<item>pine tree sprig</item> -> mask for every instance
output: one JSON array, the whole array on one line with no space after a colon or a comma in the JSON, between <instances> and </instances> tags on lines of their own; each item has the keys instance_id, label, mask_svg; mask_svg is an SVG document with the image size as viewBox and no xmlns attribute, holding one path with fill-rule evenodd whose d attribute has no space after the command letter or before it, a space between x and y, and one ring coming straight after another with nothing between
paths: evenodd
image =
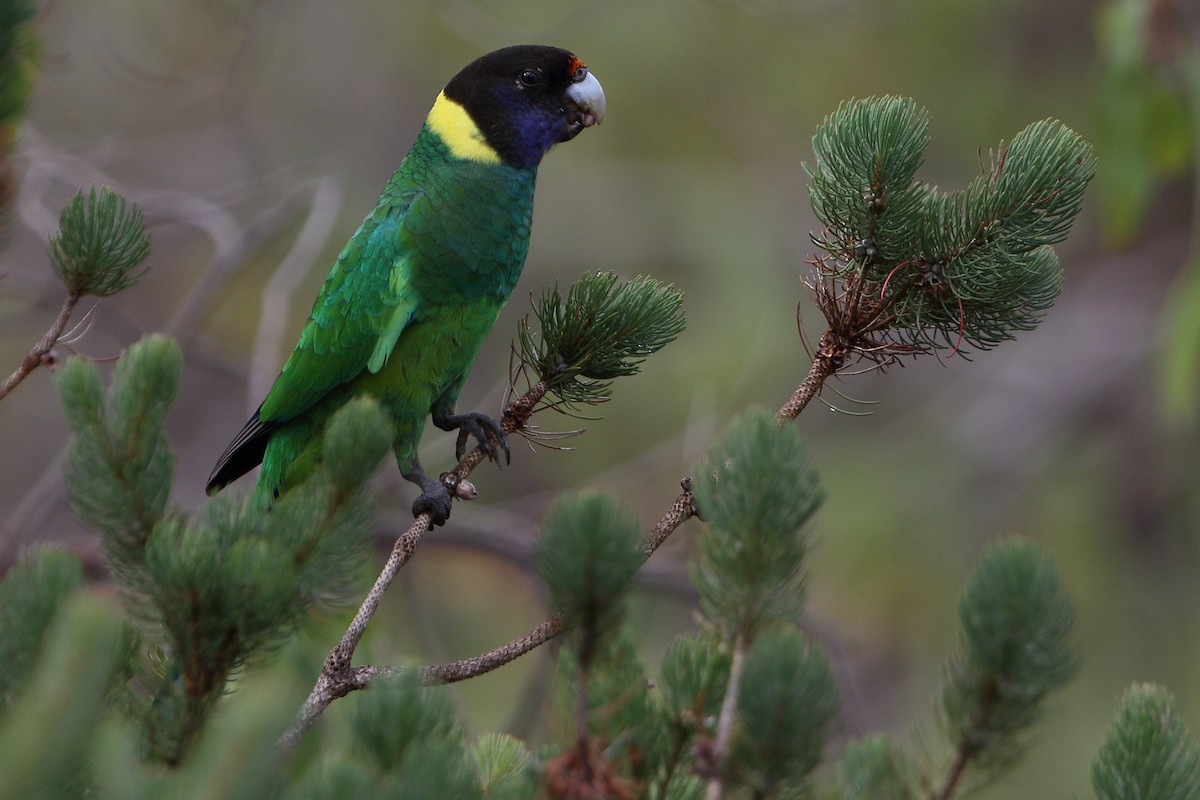
<instances>
[{"instance_id":1,"label":"pine tree sprig","mask_svg":"<svg viewBox=\"0 0 1200 800\"><path fill-rule=\"evenodd\" d=\"M36 28L38 5L34 0L11 0L0 5L0 236L7 233L11 216L10 210L12 201L16 194L16 173L11 158L16 132L27 110L33 86L40 46Z\"/></svg>"},{"instance_id":2,"label":"pine tree sprig","mask_svg":"<svg viewBox=\"0 0 1200 800\"><path fill-rule=\"evenodd\" d=\"M37 14L37 4L32 0L12 0L0 5L0 126L7 130L4 136L6 149L11 135L11 130L25 112L31 88L34 63L38 49L36 37L31 29Z\"/></svg>"},{"instance_id":3,"label":"pine tree sprig","mask_svg":"<svg viewBox=\"0 0 1200 800\"><path fill-rule=\"evenodd\" d=\"M354 721L352 725L355 751L368 757L375 768L384 773L400 768L411 749L424 740L461 737L451 702L443 688L423 686L417 669L399 669L391 679L379 683L370 695L360 695L353 704Z\"/></svg>"},{"instance_id":4,"label":"pine tree sprig","mask_svg":"<svg viewBox=\"0 0 1200 800\"><path fill-rule=\"evenodd\" d=\"M524 800L535 795L537 787L533 756L522 741L510 735L497 733L487 733L479 737L472 751L483 794L488 800Z\"/></svg>"},{"instance_id":5,"label":"pine tree sprig","mask_svg":"<svg viewBox=\"0 0 1200 800\"><path fill-rule=\"evenodd\" d=\"M1188 730L1170 694L1160 686L1149 684L1135 684L1126 690L1118 705L1117 714L1106 735L1091 770L1093 788L1100 800L1127 800L1131 798L1154 798L1158 800L1183 800L1200 796L1200 744Z\"/></svg>"},{"instance_id":6,"label":"pine tree sprig","mask_svg":"<svg viewBox=\"0 0 1200 800\"><path fill-rule=\"evenodd\" d=\"M859 263L874 268L876 276L885 277L878 266L902 255L913 237L914 212L926 197L927 189L913 181L929 141L929 113L907 98L886 97L844 102L819 126L813 140L815 167L804 166L810 177L809 197L816 216L827 226L823 234L814 237L814 244L838 256L848 275Z\"/></svg>"},{"instance_id":7,"label":"pine tree sprig","mask_svg":"<svg viewBox=\"0 0 1200 800\"><path fill-rule=\"evenodd\" d=\"M872 734L848 743L837 768L835 796L839 800L915 800L916 795L913 791L915 768L903 750L888 737L878 734Z\"/></svg>"},{"instance_id":8,"label":"pine tree sprig","mask_svg":"<svg viewBox=\"0 0 1200 800\"><path fill-rule=\"evenodd\" d=\"M804 788L820 761L828 729L839 706L839 697L828 660L820 650L807 642L797 629L784 625L762 632L749 649L739 685L738 727L727 768L736 782L750 787L754 797L793 796Z\"/></svg>"},{"instance_id":9,"label":"pine tree sprig","mask_svg":"<svg viewBox=\"0 0 1200 800\"><path fill-rule=\"evenodd\" d=\"M4 753L4 768L0 770L0 797L78 797L86 795L83 773L96 725L108 702L113 684L129 652L127 630L110 606L78 592L65 602L49 631L42 652L30 674L27 687L0 724L0 752Z\"/></svg>"},{"instance_id":10,"label":"pine tree sprig","mask_svg":"<svg viewBox=\"0 0 1200 800\"><path fill-rule=\"evenodd\" d=\"M545 291L534 307L541 335L535 334L528 319L523 320L518 331L517 348L522 360L546 384L549 393L559 398L567 407L598 403L607 399L614 378L636 374L645 359L675 339L683 329L682 295L677 289L641 275L619 285L615 274L600 272L585 276L572 286L565 299L556 286Z\"/></svg>"},{"instance_id":11,"label":"pine tree sprig","mask_svg":"<svg viewBox=\"0 0 1200 800\"><path fill-rule=\"evenodd\" d=\"M348 596L364 556L374 507L364 485L390 445L390 422L376 400L367 398L349 402L332 417L325 432L324 451L329 456L309 479L265 510L256 499L224 495L210 502L202 515L188 520L176 515L162 520L145 546L146 593L152 618L162 626L170 654L156 701L164 724L152 732L160 757L172 762L184 752L233 675L251 660L273 651L315 607Z\"/></svg>"},{"instance_id":12,"label":"pine tree sprig","mask_svg":"<svg viewBox=\"0 0 1200 800\"><path fill-rule=\"evenodd\" d=\"M62 550L47 546L35 546L22 551L0 584L0 717L14 703L26 684L47 633L63 604L83 583L82 566L76 557Z\"/></svg>"},{"instance_id":13,"label":"pine tree sprig","mask_svg":"<svg viewBox=\"0 0 1200 800\"><path fill-rule=\"evenodd\" d=\"M149 242L140 210L135 205L127 210L125 198L105 187L98 190L93 186L86 199L81 191L60 212L60 230L50 239L49 249L54 268L67 287L67 295L53 324L22 360L21 364L0 384L0 400L5 397L42 363L56 363L54 348L59 344L76 305L84 295L110 295L133 284L142 275L131 271L148 255ZM6 165L0 152L0 214L6 201L9 179ZM3 120L0 120L0 151L5 149ZM4 85L0 82L0 106L4 103ZM0 81L3 81L3 57L0 53ZM0 19L0 38L5 32Z\"/></svg>"},{"instance_id":14,"label":"pine tree sprig","mask_svg":"<svg viewBox=\"0 0 1200 800\"><path fill-rule=\"evenodd\" d=\"M641 524L631 508L605 493L584 491L561 497L546 513L533 555L535 569L549 589L552 604L562 615L573 635L602 636L611 631L620 620L627 592L633 577L643 560Z\"/></svg>"},{"instance_id":15,"label":"pine tree sprig","mask_svg":"<svg viewBox=\"0 0 1200 800\"><path fill-rule=\"evenodd\" d=\"M968 767L983 771L985 777L1012 764L1024 752L1023 734L1040 715L1048 694L1066 683L1074 673L1078 662L1069 638L1075 617L1054 562L1028 542L1010 541L989 548L975 569L961 597L959 607L959 646L949 665L942 695L942 716L948 738L956 751L955 759L939 797L949 797Z\"/></svg>"},{"instance_id":16,"label":"pine tree sprig","mask_svg":"<svg viewBox=\"0 0 1200 800\"><path fill-rule=\"evenodd\" d=\"M767 412L754 411L737 418L710 451L707 462L696 471L692 486L700 512L707 525L697 537L699 556L691 571L707 620L729 635L739 631L752 640L755 630L798 613L802 600L801 568L807 545L801 530L825 497L805 445L793 429L779 427Z\"/></svg>"},{"instance_id":17,"label":"pine tree sprig","mask_svg":"<svg viewBox=\"0 0 1200 800\"><path fill-rule=\"evenodd\" d=\"M813 368L780 413L781 421L793 419L821 389L825 379L861 358L883 368L903 357L944 350L965 357L970 349L986 350L1037 326L1061 291L1062 271L1053 246L1065 239L1081 207L1083 194L1096 169L1092 147L1056 119L1034 123L992 154L990 167L964 190L946 194L914 177L928 142L928 114L910 100L887 96L845 102L823 122L813 140L815 165L809 169L811 206L825 227L812 241L822 252L808 260L814 274L807 282L828 325L815 350Z\"/></svg>"},{"instance_id":18,"label":"pine tree sprig","mask_svg":"<svg viewBox=\"0 0 1200 800\"><path fill-rule=\"evenodd\" d=\"M719 711L729 677L730 656L727 650L721 647L719 639L707 631L677 637L664 653L660 669L660 685L663 698L674 722L681 727L693 731L704 731L709 728Z\"/></svg>"},{"instance_id":19,"label":"pine tree sprig","mask_svg":"<svg viewBox=\"0 0 1200 800\"><path fill-rule=\"evenodd\" d=\"M60 211L59 232L50 238L49 249L54 268L73 296L105 296L113 294L135 283L143 272L132 272L148 256L149 244L142 213L136 205L128 204L124 197L107 187L92 187L86 195L80 190Z\"/></svg>"},{"instance_id":20,"label":"pine tree sprig","mask_svg":"<svg viewBox=\"0 0 1200 800\"><path fill-rule=\"evenodd\" d=\"M107 557L115 572L133 589L143 588L142 561L145 543L165 513L173 471L173 458L165 433L165 416L175 396L183 359L178 345L163 336L151 335L129 347L119 359L109 389L104 392L96 364L81 358L71 358L58 376L57 384L63 407L73 431L64 472L67 489L74 512L89 526L101 534Z\"/></svg>"}]
</instances>

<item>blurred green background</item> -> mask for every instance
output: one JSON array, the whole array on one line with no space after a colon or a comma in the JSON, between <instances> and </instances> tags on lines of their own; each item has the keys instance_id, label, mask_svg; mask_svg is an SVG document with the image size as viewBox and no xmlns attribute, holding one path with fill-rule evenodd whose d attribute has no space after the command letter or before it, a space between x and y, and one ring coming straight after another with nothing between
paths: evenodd
<instances>
[{"instance_id":1,"label":"blurred green background","mask_svg":"<svg viewBox=\"0 0 1200 800\"><path fill-rule=\"evenodd\" d=\"M844 697L839 737L878 729L932 743L934 690L954 633L956 594L983 545L1002 536L1029 537L1055 556L1077 606L1082 668L1072 687L1055 697L1021 768L979 796L1090 796L1088 769L1121 690L1133 680L1161 681L1174 691L1194 729L1200 720L1197 446L1187 360L1189 307L1178 299L1193 246L1187 117L1175 92L1200 39L1193 0L1144 4L1027 0L732 0L449 2L182 0L54 0L41 12L41 70L16 155L21 182L0 276L0 362L7 373L49 325L62 297L43 250L63 202L81 186L108 182L144 208L153 240L149 271L135 288L98 304L77 351L105 358L150 330L178 336L187 354L180 399L171 415L178 505L198 507L211 465L266 390L292 345L327 268L411 143L438 89L479 53L520 41L559 44L584 57L607 91L607 121L554 152L542 166L530 257L520 284L477 364L459 407L499 410L510 363L509 345L530 294L598 269L653 276L683 289L690 328L634 378L618 382L614 398L566 453L517 445L511 468L478 470L479 501L457 505L450 526L427 538L369 639L372 659L440 661L471 656L519 635L546 615L525 566L539 517L556 492L582 486L611 489L633 502L648 526L660 517L715 433L745 405L779 406L809 367L796 323L814 337L823 329L803 287L813 221L803 166L816 124L843 99L885 93L908 95L931 111L933 141L919 177L951 189L977 175L986 152L1036 119L1056 116L1098 146L1100 175L1062 255L1065 292L1041 328L995 351L844 378L822 396L845 415L815 403L800 419L829 493L809 560L807 629L832 655ZM103 572L95 537L80 529L67 507L58 466L68 434L48 371L40 370L0 406L0 549L6 567L18 546L33 540L62 541ZM685 568L692 522L646 567L636 621L650 665L674 633L693 625ZM548 666L543 653L455 690L473 728L536 730L541 698L529 688ZM390 468L379 479L381 544L407 525L414 490ZM453 437L434 431L422 451L431 471L449 468ZM1161 387L1164 364L1183 372L1171 415ZM535 420L549 431L577 428L579 421L544 414ZM333 630L308 635L316 668Z\"/></svg>"}]
</instances>

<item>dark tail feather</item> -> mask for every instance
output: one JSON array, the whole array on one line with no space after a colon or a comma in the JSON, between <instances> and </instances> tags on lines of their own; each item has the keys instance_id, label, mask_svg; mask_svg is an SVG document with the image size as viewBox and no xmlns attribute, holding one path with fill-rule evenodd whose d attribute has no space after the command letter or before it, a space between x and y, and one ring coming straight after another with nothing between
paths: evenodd
<instances>
[{"instance_id":1,"label":"dark tail feather","mask_svg":"<svg viewBox=\"0 0 1200 800\"><path fill-rule=\"evenodd\" d=\"M206 487L206 494L212 495L251 470L262 462L268 442L277 424L262 421L257 410L219 458L211 474Z\"/></svg>"}]
</instances>

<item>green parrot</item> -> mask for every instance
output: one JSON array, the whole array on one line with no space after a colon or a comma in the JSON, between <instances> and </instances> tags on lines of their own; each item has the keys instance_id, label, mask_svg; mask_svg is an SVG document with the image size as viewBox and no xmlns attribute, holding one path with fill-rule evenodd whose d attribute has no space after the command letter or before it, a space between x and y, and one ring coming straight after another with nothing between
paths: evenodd
<instances>
[{"instance_id":1,"label":"green parrot","mask_svg":"<svg viewBox=\"0 0 1200 800\"><path fill-rule=\"evenodd\" d=\"M295 348L263 402L218 460L206 487L210 495L262 463L256 492L269 501L304 480L320 460L323 428L328 418L350 399L365 394L375 396L396 423L393 451L402 475L422 489L413 506L414 516L429 511L435 524L443 525L450 513L451 497L441 482L425 474L416 452L428 416L439 429L460 431L456 450L460 458L468 434L480 442L494 461L499 454L488 438L489 431L508 456L508 444L496 420L482 412L456 413L456 401L480 347L519 278L528 250L537 167L550 148L601 122L606 105L602 87L581 59L556 47L525 45L505 48L480 57L457 74L440 93L412 147L384 189L377 204L340 253L318 295Z\"/></svg>"}]
</instances>

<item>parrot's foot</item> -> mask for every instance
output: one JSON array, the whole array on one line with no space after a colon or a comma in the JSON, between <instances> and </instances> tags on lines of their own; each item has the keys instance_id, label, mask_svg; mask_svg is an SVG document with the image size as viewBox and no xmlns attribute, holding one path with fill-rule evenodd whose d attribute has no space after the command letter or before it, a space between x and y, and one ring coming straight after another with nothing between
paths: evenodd
<instances>
[{"instance_id":1,"label":"parrot's foot","mask_svg":"<svg viewBox=\"0 0 1200 800\"><path fill-rule=\"evenodd\" d=\"M406 479L420 486L422 491L413 504L412 509L414 517L418 517L425 512L431 516L431 523L434 527L443 525L447 522L451 509L452 499L446 486L442 481L429 478L419 464L414 462L413 466L406 472L402 473Z\"/></svg>"},{"instance_id":2,"label":"parrot's foot","mask_svg":"<svg viewBox=\"0 0 1200 800\"><path fill-rule=\"evenodd\" d=\"M431 525L436 526L443 526L448 519L451 508L451 498L445 487L435 481L431 487L423 491L415 500L412 507L413 515L417 517L424 513L429 513L431 518Z\"/></svg>"},{"instance_id":3,"label":"parrot's foot","mask_svg":"<svg viewBox=\"0 0 1200 800\"><path fill-rule=\"evenodd\" d=\"M465 452L468 437L472 436L477 440L487 456L493 461L499 462L499 451L503 450L506 464L511 462L511 454L506 436L499 422L491 416L481 412L471 412L462 414L434 414L433 421L440 429L448 431L457 429L459 431L456 443L456 459L461 460Z\"/></svg>"}]
</instances>

